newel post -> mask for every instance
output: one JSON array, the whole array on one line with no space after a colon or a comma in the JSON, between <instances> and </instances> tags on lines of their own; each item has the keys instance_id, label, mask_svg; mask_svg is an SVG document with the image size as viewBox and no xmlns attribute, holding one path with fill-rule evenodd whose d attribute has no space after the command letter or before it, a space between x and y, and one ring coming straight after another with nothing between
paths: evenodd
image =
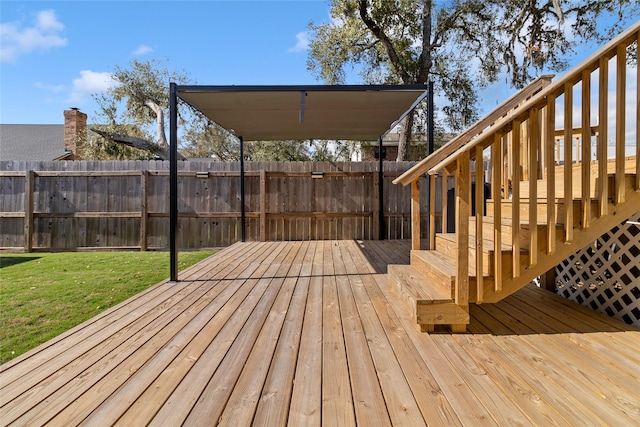
<instances>
[{"instance_id":1,"label":"newel post","mask_svg":"<svg viewBox=\"0 0 640 427\"><path fill-rule=\"evenodd\" d=\"M455 292L455 302L468 312L469 294L469 227L470 205L470 155L469 151L464 151L458 158L456 165L456 207L455 212L457 244L458 252L456 281Z\"/></svg>"}]
</instances>

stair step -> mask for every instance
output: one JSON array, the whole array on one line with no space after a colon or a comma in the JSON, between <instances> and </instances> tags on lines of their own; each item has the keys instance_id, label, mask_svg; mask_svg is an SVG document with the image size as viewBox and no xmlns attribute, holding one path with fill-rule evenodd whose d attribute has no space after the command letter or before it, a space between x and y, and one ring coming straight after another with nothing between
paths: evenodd
<instances>
[{"instance_id":1,"label":"stair step","mask_svg":"<svg viewBox=\"0 0 640 427\"><path fill-rule=\"evenodd\" d=\"M445 254L454 259L458 256L458 246L455 233L436 234L436 251ZM492 239L483 239L482 245L482 253L484 270L483 273L484 276L492 276L494 273L494 258L495 258L493 237ZM470 236L468 244L469 248L469 260L470 272L474 277L476 274L476 247L475 236ZM512 244L502 243L501 257L508 258L512 251ZM521 247L520 254L522 260L528 260L528 251Z\"/></svg>"},{"instance_id":2,"label":"stair step","mask_svg":"<svg viewBox=\"0 0 640 427\"><path fill-rule=\"evenodd\" d=\"M433 250L421 251L411 251L410 258L411 266L426 278L432 286L439 286L442 291L448 293L451 299L454 295L453 288L455 280L456 271L454 258L444 253Z\"/></svg>"},{"instance_id":3,"label":"stair step","mask_svg":"<svg viewBox=\"0 0 640 427\"><path fill-rule=\"evenodd\" d=\"M412 311L412 316L423 331L432 331L434 325L459 325L465 325L469 323L469 314L455 303L450 294L450 290L446 290L441 286L430 281L421 271L410 265L388 265L388 276L396 285L404 298L408 301Z\"/></svg>"},{"instance_id":4,"label":"stair step","mask_svg":"<svg viewBox=\"0 0 640 427\"><path fill-rule=\"evenodd\" d=\"M530 241L530 229L528 219L526 220L521 220L517 232L521 249L529 250ZM501 237L503 245L512 246L513 232L513 222L511 218L502 218L501 223ZM494 240L494 218L485 216L483 219L483 248L486 242L492 247ZM546 250L547 244L547 223L538 220L537 233L537 245L539 250ZM471 217L469 227L469 234L475 247L475 237L476 233L475 218ZM556 224L556 234L560 237L562 234L563 226L560 224Z\"/></svg>"},{"instance_id":5,"label":"stair step","mask_svg":"<svg viewBox=\"0 0 640 427\"><path fill-rule=\"evenodd\" d=\"M411 303L424 304L435 304L452 302L452 298L449 291L438 285L431 283L428 278L417 269L410 265L389 265L388 275L393 279L396 284L402 284L400 290L403 294Z\"/></svg>"},{"instance_id":6,"label":"stair step","mask_svg":"<svg viewBox=\"0 0 640 427\"><path fill-rule=\"evenodd\" d=\"M556 224L561 225L565 223L565 206L564 199L555 199L555 220ZM547 215L547 198L542 199L537 199L536 203L537 209L537 216L539 221L546 221ZM512 199L505 199L501 201L502 208L501 213L503 219L511 219L513 216ZM580 227L581 200L575 198L572 203L573 209L574 227ZM529 215L529 200L520 198L520 220L528 219ZM592 199L590 204L591 216L593 217L598 215L598 209L599 203L597 199ZM487 201L487 208L486 213L490 214L494 213L493 202L491 199Z\"/></svg>"}]
</instances>

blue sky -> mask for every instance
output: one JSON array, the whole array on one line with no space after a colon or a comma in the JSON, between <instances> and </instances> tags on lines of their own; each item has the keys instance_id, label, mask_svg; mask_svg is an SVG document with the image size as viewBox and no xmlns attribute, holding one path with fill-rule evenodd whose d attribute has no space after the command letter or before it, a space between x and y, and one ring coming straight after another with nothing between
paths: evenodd
<instances>
[{"instance_id":1,"label":"blue sky","mask_svg":"<svg viewBox=\"0 0 640 427\"><path fill-rule=\"evenodd\" d=\"M329 4L325 1L48 1L3 1L0 7L2 33L0 123L62 123L64 109L77 106L90 115L96 109L89 94L103 88L108 80L106 76L116 65L125 66L133 59L146 60L154 58L165 61L168 69L185 71L197 84L320 84L306 69L307 52L304 35L310 21L321 22L329 20Z\"/></svg>"},{"instance_id":2,"label":"blue sky","mask_svg":"<svg viewBox=\"0 0 640 427\"><path fill-rule=\"evenodd\" d=\"M0 4L0 123L63 123L63 110L77 106L92 118L95 107L90 95L104 89L109 82L108 74L116 65L125 66L133 59L144 60L155 59L166 61L167 69L185 71L191 77L192 83L217 85L320 84L306 68L307 54L305 33L310 22L320 23L329 21L329 0L179 1L146 0L128 1L79 0L75 1L21 1L3 0ZM480 93L482 115L513 94L513 90L503 79ZM576 63L595 51L599 46L589 44L579 49L571 62ZM359 76L355 75L346 83L359 83Z\"/></svg>"}]
</instances>

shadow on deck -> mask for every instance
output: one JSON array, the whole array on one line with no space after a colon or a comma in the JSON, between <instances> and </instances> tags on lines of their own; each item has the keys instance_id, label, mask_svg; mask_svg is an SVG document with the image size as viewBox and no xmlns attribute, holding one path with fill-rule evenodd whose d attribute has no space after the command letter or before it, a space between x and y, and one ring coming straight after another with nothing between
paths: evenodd
<instances>
[{"instance_id":1,"label":"shadow on deck","mask_svg":"<svg viewBox=\"0 0 640 427\"><path fill-rule=\"evenodd\" d=\"M408 263L408 241L315 241L236 244L181 273L179 283L163 282L12 361L0 367L0 425L37 425L49 422L55 425L209 425L213 424L256 425L490 425L583 425L590 424L633 425L640 416L640 331L530 285L499 303L471 306L471 324L466 334L422 334L416 329L407 306L385 274L388 263Z\"/></svg>"}]
</instances>

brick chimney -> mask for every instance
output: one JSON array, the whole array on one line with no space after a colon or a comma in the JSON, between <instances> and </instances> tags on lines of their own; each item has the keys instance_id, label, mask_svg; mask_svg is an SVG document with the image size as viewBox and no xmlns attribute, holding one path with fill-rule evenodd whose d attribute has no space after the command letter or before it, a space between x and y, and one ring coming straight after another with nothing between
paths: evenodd
<instances>
[{"instance_id":1,"label":"brick chimney","mask_svg":"<svg viewBox=\"0 0 640 427\"><path fill-rule=\"evenodd\" d=\"M65 150L71 153L69 159L74 160L78 160L80 159L77 153L78 146L77 145L80 140L79 137L86 138L87 122L87 115L83 113L77 108L72 107L71 109L64 111L64 146Z\"/></svg>"}]
</instances>

